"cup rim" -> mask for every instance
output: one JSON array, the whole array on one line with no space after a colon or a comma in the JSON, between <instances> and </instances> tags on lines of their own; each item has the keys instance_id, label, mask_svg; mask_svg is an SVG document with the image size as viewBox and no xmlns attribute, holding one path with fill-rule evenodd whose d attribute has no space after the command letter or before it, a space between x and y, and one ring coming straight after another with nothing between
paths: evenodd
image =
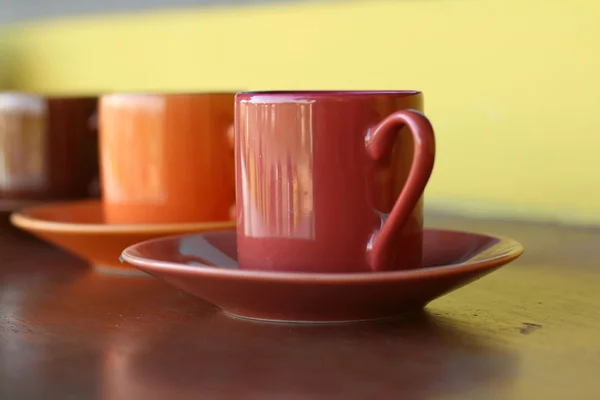
<instances>
[{"instance_id":1,"label":"cup rim","mask_svg":"<svg viewBox=\"0 0 600 400\"><path fill-rule=\"evenodd\" d=\"M47 100L42 96L28 92L14 91L0 91L0 111L31 113L29 114L42 115L46 113L47 109Z\"/></svg>"},{"instance_id":2,"label":"cup rim","mask_svg":"<svg viewBox=\"0 0 600 400\"><path fill-rule=\"evenodd\" d=\"M264 96L281 98L282 97L318 97L344 97L348 96L359 97L387 96L404 97L414 96L423 94L418 90L268 90L266 91L246 91L237 93L235 97L255 97Z\"/></svg>"},{"instance_id":3,"label":"cup rim","mask_svg":"<svg viewBox=\"0 0 600 400\"><path fill-rule=\"evenodd\" d=\"M98 96L100 99L105 98L118 97L127 98L150 97L174 97L193 96L197 97L204 96L209 96L224 95L231 96L241 92L238 90L208 90L206 91L184 91L180 92L176 91L171 92L165 91L120 91L103 93Z\"/></svg>"}]
</instances>

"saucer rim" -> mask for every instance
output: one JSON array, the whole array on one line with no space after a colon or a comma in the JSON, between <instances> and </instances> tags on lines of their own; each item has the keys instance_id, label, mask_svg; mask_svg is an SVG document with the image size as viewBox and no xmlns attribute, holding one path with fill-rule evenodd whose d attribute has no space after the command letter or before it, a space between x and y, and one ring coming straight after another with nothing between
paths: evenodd
<instances>
[{"instance_id":1,"label":"saucer rim","mask_svg":"<svg viewBox=\"0 0 600 400\"><path fill-rule=\"evenodd\" d=\"M13 213L19 211L17 210L39 206L43 201L35 200L31 200L15 199L5 198L0 200L0 212L8 214L9 213Z\"/></svg>"},{"instance_id":2,"label":"saucer rim","mask_svg":"<svg viewBox=\"0 0 600 400\"><path fill-rule=\"evenodd\" d=\"M147 224L118 224L63 222L47 220L34 217L29 213L42 208L62 207L88 203L91 204L101 206L101 199L86 199L84 200L76 200L46 203L38 204L23 208L10 214L10 222L18 228L31 231L65 233L99 234L132 233L148 232L155 233L189 232L213 230L227 230L236 228L236 220L181 223Z\"/></svg>"},{"instance_id":3,"label":"saucer rim","mask_svg":"<svg viewBox=\"0 0 600 400\"><path fill-rule=\"evenodd\" d=\"M418 280L426 278L438 278L451 275L498 268L515 260L521 256L524 250L523 245L514 239L505 236L450 229L424 228L424 232L429 231L483 236L499 240L497 245L503 242L508 251L492 257L474 261L469 261L426 268L407 270L385 271L354 273L328 273L263 271L220 268L203 265L186 266L179 263L153 260L128 254L138 246L152 242L172 240L192 235L204 235L205 233L180 234L147 240L127 247L121 254L121 260L151 275L154 271L167 272L175 271L184 275L193 276L207 276L224 278L257 280L282 281L301 284L311 283L315 284L346 283L374 283L386 281L405 280Z\"/></svg>"}]
</instances>

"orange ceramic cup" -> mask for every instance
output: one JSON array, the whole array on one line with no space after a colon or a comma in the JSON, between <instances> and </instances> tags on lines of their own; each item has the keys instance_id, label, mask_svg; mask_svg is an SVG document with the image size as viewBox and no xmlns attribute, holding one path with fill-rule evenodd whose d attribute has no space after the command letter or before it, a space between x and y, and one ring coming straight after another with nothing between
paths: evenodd
<instances>
[{"instance_id":1,"label":"orange ceramic cup","mask_svg":"<svg viewBox=\"0 0 600 400\"><path fill-rule=\"evenodd\" d=\"M101 183L105 217L107 223L128 224L200 222L226 220L230 218L230 208L235 201L234 156L231 142L228 137L234 118L234 93L208 94L112 94L103 96L100 100L99 113L99 140Z\"/></svg>"}]
</instances>

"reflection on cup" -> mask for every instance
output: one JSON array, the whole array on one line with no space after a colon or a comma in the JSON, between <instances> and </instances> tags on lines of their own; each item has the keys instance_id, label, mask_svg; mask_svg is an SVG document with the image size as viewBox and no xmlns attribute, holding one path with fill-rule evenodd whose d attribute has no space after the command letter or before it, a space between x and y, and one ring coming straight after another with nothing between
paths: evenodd
<instances>
[{"instance_id":1,"label":"reflection on cup","mask_svg":"<svg viewBox=\"0 0 600 400\"><path fill-rule=\"evenodd\" d=\"M46 101L42 98L26 94L16 93L2 93L0 97L0 192L3 198L42 192L48 184L49 179L47 143L48 142L46 125L47 107Z\"/></svg>"}]
</instances>

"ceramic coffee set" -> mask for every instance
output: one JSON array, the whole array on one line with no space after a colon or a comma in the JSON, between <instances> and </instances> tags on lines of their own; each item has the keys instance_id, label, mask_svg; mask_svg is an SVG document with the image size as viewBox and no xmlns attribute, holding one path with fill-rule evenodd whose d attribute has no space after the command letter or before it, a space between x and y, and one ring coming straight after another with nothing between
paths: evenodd
<instances>
[{"instance_id":1,"label":"ceramic coffee set","mask_svg":"<svg viewBox=\"0 0 600 400\"><path fill-rule=\"evenodd\" d=\"M394 318L425 307L430 301L470 283L519 257L524 248L512 239L466 232L423 228L423 193L434 167L435 143L432 126L422 112L423 94L416 91L269 91L263 92L175 94L108 94L96 99L41 98L23 93L0 93L0 146L3 150L0 166L0 206L12 210L11 223L84 259L101 273L150 275L214 304L230 316L267 321L311 323L336 323Z\"/></svg>"}]
</instances>

